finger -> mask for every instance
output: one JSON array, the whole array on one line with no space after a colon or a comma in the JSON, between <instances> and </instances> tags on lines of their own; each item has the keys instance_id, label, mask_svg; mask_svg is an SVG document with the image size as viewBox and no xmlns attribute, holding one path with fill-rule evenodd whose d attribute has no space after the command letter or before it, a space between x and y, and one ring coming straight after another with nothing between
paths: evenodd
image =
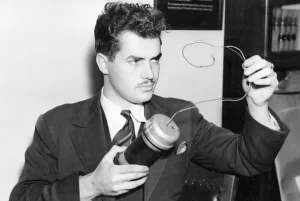
<instances>
[{"instance_id":1,"label":"finger","mask_svg":"<svg viewBox=\"0 0 300 201\"><path fill-rule=\"evenodd\" d=\"M142 179L126 182L121 183L117 185L116 184L116 188L122 190L130 190L142 185L146 182L147 177L145 177L141 178Z\"/></svg>"},{"instance_id":2,"label":"finger","mask_svg":"<svg viewBox=\"0 0 300 201\"><path fill-rule=\"evenodd\" d=\"M147 166L131 164L128 164L124 165L119 165L115 166L116 170L116 173L124 174L127 173L147 173L149 172L149 168Z\"/></svg>"},{"instance_id":3,"label":"finger","mask_svg":"<svg viewBox=\"0 0 300 201\"><path fill-rule=\"evenodd\" d=\"M255 55L245 60L243 64L243 67L247 68L263 58L259 57L261 56Z\"/></svg>"},{"instance_id":4,"label":"finger","mask_svg":"<svg viewBox=\"0 0 300 201\"><path fill-rule=\"evenodd\" d=\"M126 174L120 174L116 176L116 177L112 179L112 181L114 184L126 182L134 180L137 180L147 176L149 174L147 173L128 173Z\"/></svg>"},{"instance_id":5,"label":"finger","mask_svg":"<svg viewBox=\"0 0 300 201\"><path fill-rule=\"evenodd\" d=\"M115 191L113 191L110 193L106 195L112 196L116 196L121 195L128 192L130 190L119 190Z\"/></svg>"},{"instance_id":6,"label":"finger","mask_svg":"<svg viewBox=\"0 0 300 201\"><path fill-rule=\"evenodd\" d=\"M260 70L265 68L269 68L271 67L271 63L263 59L261 59L244 70L244 75L247 76L248 76Z\"/></svg>"},{"instance_id":7,"label":"finger","mask_svg":"<svg viewBox=\"0 0 300 201\"><path fill-rule=\"evenodd\" d=\"M269 77L274 73L273 70L272 70L269 68L263 68L265 69L260 70L248 77L248 82L253 82L259 79L265 79L263 78Z\"/></svg>"},{"instance_id":8,"label":"finger","mask_svg":"<svg viewBox=\"0 0 300 201\"><path fill-rule=\"evenodd\" d=\"M278 84L277 75L275 72L272 72L272 74L266 77L253 81L253 83L258 84L269 85L277 87Z\"/></svg>"},{"instance_id":9,"label":"finger","mask_svg":"<svg viewBox=\"0 0 300 201\"><path fill-rule=\"evenodd\" d=\"M271 85L272 79L270 78L267 78L263 79L255 80L253 83L257 85Z\"/></svg>"}]
</instances>

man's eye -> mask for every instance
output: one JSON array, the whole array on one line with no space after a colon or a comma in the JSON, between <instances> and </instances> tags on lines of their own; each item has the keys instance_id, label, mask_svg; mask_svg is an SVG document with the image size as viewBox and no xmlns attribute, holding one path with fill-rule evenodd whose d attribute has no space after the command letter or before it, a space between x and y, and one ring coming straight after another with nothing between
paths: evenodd
<instances>
[{"instance_id":1,"label":"man's eye","mask_svg":"<svg viewBox=\"0 0 300 201\"><path fill-rule=\"evenodd\" d=\"M161 58L156 58L151 60L153 61L151 62L157 62L158 63L160 59Z\"/></svg>"},{"instance_id":2,"label":"man's eye","mask_svg":"<svg viewBox=\"0 0 300 201\"><path fill-rule=\"evenodd\" d=\"M139 63L140 59L136 59L129 61L134 64L135 64Z\"/></svg>"}]
</instances>

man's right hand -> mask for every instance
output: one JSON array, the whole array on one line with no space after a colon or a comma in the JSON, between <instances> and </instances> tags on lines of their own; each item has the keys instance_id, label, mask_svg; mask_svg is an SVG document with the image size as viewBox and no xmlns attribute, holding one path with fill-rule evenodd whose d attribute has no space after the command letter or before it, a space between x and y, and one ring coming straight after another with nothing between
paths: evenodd
<instances>
[{"instance_id":1,"label":"man's right hand","mask_svg":"<svg viewBox=\"0 0 300 201\"><path fill-rule=\"evenodd\" d=\"M80 195L80 199L83 200L90 199L99 195L114 196L120 195L125 193L145 183L149 170L148 166L136 165L130 165L132 164L124 165L115 165L113 160L117 153L122 152L127 148L125 147L113 146L107 154L103 158L95 170L95 171L87 175L80 177L79 182Z\"/></svg>"}]
</instances>

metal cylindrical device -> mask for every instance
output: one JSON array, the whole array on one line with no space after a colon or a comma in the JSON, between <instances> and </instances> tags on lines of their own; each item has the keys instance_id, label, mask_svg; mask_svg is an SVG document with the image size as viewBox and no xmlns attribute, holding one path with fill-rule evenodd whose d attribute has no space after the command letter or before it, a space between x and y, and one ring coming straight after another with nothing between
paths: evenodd
<instances>
[{"instance_id":1,"label":"metal cylindrical device","mask_svg":"<svg viewBox=\"0 0 300 201\"><path fill-rule=\"evenodd\" d=\"M149 167L160 157L163 152L168 150L172 148L178 139L180 135L180 131L177 125L168 117L162 114L155 114L148 120L146 122L142 131L138 136L127 148L124 152L120 153L116 156L114 160L115 164L134 164L145 165Z\"/></svg>"}]
</instances>

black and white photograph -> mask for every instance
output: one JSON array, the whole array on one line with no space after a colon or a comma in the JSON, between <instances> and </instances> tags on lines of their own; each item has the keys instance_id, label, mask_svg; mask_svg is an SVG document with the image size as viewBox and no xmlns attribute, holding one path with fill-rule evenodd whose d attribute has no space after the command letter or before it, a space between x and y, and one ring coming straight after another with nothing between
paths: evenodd
<instances>
[{"instance_id":1,"label":"black and white photograph","mask_svg":"<svg viewBox=\"0 0 300 201\"><path fill-rule=\"evenodd\" d=\"M0 200L15 201L220 201L300 201L300 0L90 0L2 0L0 4L0 127L1 189Z\"/></svg>"}]
</instances>

